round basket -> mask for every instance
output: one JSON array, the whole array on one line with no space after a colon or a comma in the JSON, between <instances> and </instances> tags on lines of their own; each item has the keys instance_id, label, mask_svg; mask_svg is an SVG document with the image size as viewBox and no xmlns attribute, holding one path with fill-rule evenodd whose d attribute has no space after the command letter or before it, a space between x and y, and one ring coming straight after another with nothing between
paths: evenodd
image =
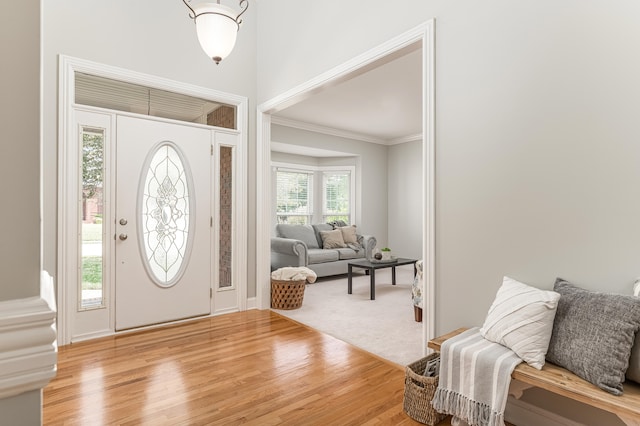
<instances>
[{"instance_id":1,"label":"round basket","mask_svg":"<svg viewBox=\"0 0 640 426\"><path fill-rule=\"evenodd\" d=\"M438 386L439 376L427 377L423 375L424 370L428 361L439 356L438 352L428 356L406 366L405 373L405 385L403 403L403 409L410 417L422 423L429 425L435 425L444 419L446 415L439 413L433 409L431 402Z\"/></svg>"},{"instance_id":2,"label":"round basket","mask_svg":"<svg viewBox=\"0 0 640 426\"><path fill-rule=\"evenodd\" d=\"M306 280L281 280L271 279L271 307L274 309L290 310L300 308L303 301Z\"/></svg>"}]
</instances>

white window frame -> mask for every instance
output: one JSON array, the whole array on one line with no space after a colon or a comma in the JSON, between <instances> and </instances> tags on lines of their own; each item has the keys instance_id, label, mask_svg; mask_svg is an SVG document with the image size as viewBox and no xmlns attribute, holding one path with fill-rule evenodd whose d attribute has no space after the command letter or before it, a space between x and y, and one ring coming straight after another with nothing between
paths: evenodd
<instances>
[{"instance_id":1,"label":"white window frame","mask_svg":"<svg viewBox=\"0 0 640 426\"><path fill-rule=\"evenodd\" d=\"M355 200L356 196L355 183L355 166L326 166L319 168L322 175L322 192L321 196L322 204L321 218L323 223L326 221L326 217L329 215L326 211L326 201L325 197L326 193L326 175L335 174L346 172L349 174L349 207L347 223L354 224L355 212Z\"/></svg>"},{"instance_id":2,"label":"white window frame","mask_svg":"<svg viewBox=\"0 0 640 426\"><path fill-rule=\"evenodd\" d=\"M310 183L307 190L308 198L307 196L308 204L308 214L294 214L296 213L279 214L277 210L277 203L274 203L275 205L274 219L276 224L278 223L278 216L292 216L307 217L307 224L313 223L315 206L314 200L316 192L315 189L316 182L315 175L315 171L305 167L297 167L294 165L288 165L276 166L274 167L274 196L277 197L277 176L279 172L303 174L309 175Z\"/></svg>"},{"instance_id":3,"label":"white window frame","mask_svg":"<svg viewBox=\"0 0 640 426\"><path fill-rule=\"evenodd\" d=\"M313 174L313 178L310 203L311 211L309 217L309 224L316 223L324 223L324 218L326 215L324 211L324 176L326 173L349 172L350 176L349 224L354 224L356 216L356 166L352 165L342 166L319 166L300 164L272 162L272 197L275 197L277 193L277 171L284 171ZM272 213L273 217L272 221L274 225L278 223L277 218L277 208L276 203L272 203Z\"/></svg>"}]
</instances>

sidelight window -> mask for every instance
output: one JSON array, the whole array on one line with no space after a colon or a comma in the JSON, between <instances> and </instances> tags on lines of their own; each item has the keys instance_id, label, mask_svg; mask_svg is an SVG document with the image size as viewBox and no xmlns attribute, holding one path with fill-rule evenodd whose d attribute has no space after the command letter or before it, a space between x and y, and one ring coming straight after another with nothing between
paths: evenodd
<instances>
[{"instance_id":1,"label":"sidelight window","mask_svg":"<svg viewBox=\"0 0 640 426\"><path fill-rule=\"evenodd\" d=\"M82 161L82 180L80 192L81 204L80 257L80 270L81 282L79 300L80 309L88 309L101 308L105 306L104 295L104 256L105 236L103 224L104 202L104 184L105 168L104 151L105 129L81 127L80 132L80 142Z\"/></svg>"}]
</instances>

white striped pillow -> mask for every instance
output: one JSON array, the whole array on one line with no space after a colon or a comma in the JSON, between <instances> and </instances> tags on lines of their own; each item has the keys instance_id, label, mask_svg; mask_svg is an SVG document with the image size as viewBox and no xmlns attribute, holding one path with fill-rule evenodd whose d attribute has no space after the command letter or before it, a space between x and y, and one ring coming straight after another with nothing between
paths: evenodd
<instances>
[{"instance_id":1,"label":"white striped pillow","mask_svg":"<svg viewBox=\"0 0 640 426\"><path fill-rule=\"evenodd\" d=\"M503 282L488 313L483 326L480 330L481 335L486 339L503 345L509 348L528 364L540 370L544 364L553 328L553 324L560 294L556 292L541 290L517 281L508 277L504 277Z\"/></svg>"}]
</instances>

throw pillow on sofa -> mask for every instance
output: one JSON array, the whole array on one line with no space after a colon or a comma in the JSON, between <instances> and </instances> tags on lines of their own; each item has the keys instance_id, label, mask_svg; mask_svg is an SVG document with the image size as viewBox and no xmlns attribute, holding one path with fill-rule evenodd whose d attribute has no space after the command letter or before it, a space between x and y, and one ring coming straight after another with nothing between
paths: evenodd
<instances>
[{"instance_id":1,"label":"throw pillow on sofa","mask_svg":"<svg viewBox=\"0 0 640 426\"><path fill-rule=\"evenodd\" d=\"M358 242L358 238L356 234L356 227L357 226L353 225L351 226L347 226L336 228L341 231L343 239L345 244L357 244Z\"/></svg>"},{"instance_id":2,"label":"throw pillow on sofa","mask_svg":"<svg viewBox=\"0 0 640 426\"><path fill-rule=\"evenodd\" d=\"M553 289L561 295L558 305L548 352L547 360L563 367L604 390L615 395L622 395L625 377L635 336L640 326L640 300L632 296L594 292L580 288L558 277Z\"/></svg>"},{"instance_id":3,"label":"throw pillow on sofa","mask_svg":"<svg viewBox=\"0 0 640 426\"><path fill-rule=\"evenodd\" d=\"M347 247L343 239L342 232L338 229L330 231L321 231L320 233L323 243L323 248L326 249L339 248L343 248Z\"/></svg>"}]
</instances>

